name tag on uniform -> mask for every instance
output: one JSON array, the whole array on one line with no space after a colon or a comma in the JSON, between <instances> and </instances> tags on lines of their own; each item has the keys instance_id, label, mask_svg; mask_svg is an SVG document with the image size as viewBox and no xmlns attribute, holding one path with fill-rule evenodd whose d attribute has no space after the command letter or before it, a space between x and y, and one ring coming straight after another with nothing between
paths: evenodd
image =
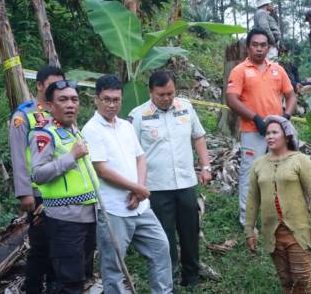
<instances>
[{"instance_id":1,"label":"name tag on uniform","mask_svg":"<svg viewBox=\"0 0 311 294\"><path fill-rule=\"evenodd\" d=\"M176 117L182 116L188 114L188 110L186 109L182 110L174 112L173 111L173 116Z\"/></svg>"},{"instance_id":2,"label":"name tag on uniform","mask_svg":"<svg viewBox=\"0 0 311 294\"><path fill-rule=\"evenodd\" d=\"M159 114L154 114L152 115L142 116L142 120L150 120L159 119Z\"/></svg>"}]
</instances>

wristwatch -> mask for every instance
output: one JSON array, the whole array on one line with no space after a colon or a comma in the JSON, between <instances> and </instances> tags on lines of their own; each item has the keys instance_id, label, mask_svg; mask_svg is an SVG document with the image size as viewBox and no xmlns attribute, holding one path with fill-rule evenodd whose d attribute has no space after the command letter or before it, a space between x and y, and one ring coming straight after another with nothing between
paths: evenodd
<instances>
[{"instance_id":1,"label":"wristwatch","mask_svg":"<svg viewBox=\"0 0 311 294\"><path fill-rule=\"evenodd\" d=\"M210 165L205 165L204 167L203 165L201 169L205 171L211 172L212 170Z\"/></svg>"}]
</instances>

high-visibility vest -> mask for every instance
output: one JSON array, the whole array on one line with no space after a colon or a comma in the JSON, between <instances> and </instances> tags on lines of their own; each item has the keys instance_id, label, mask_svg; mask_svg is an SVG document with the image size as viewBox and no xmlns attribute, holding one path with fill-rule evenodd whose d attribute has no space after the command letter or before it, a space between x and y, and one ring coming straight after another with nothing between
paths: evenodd
<instances>
[{"instance_id":1,"label":"high-visibility vest","mask_svg":"<svg viewBox=\"0 0 311 294\"><path fill-rule=\"evenodd\" d=\"M95 188L89 175L89 171L92 175L96 182L94 183L98 188L99 184L98 179L95 171L93 167L89 156L85 155L85 161L81 158L76 161L76 167L55 178L55 179L49 182L41 184L37 184L37 186L42 195L44 206L60 206L74 204L84 204L86 205L96 203L96 199ZM43 130L52 135L55 148L54 150L53 159L57 158L63 154L69 153L75 142L82 138L81 134L78 132L75 137L70 131L63 128L59 128L53 123L49 123L48 125L42 128L37 128L34 130Z\"/></svg>"}]
</instances>

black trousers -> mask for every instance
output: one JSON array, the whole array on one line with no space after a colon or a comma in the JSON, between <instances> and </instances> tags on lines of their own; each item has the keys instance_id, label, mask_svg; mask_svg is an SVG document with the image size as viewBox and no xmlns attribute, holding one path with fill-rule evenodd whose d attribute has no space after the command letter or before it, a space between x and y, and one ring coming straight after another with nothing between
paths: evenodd
<instances>
[{"instance_id":1,"label":"black trousers","mask_svg":"<svg viewBox=\"0 0 311 294\"><path fill-rule=\"evenodd\" d=\"M150 197L151 207L161 223L163 228L167 235L170 245L170 251L172 263L173 275L178 267L178 254L176 240L176 228L179 239L180 249L180 255L182 280L187 283L192 283L198 280L199 262L199 219L197 201L195 187L189 187L191 188L165 191L152 191Z\"/></svg>"},{"instance_id":2,"label":"black trousers","mask_svg":"<svg viewBox=\"0 0 311 294\"><path fill-rule=\"evenodd\" d=\"M90 267L90 260L93 260L93 255L96 244L96 223L79 223L64 221L47 217L47 224L49 239L50 256L55 276L55 289L53 294L81 294L83 291L83 283L86 278L86 274L93 270Z\"/></svg>"},{"instance_id":3,"label":"black trousers","mask_svg":"<svg viewBox=\"0 0 311 294\"><path fill-rule=\"evenodd\" d=\"M47 288L49 289L52 287L53 275L52 265L49 256L49 249L47 232L46 227L46 222L43 216L40 223L34 226L31 222L28 233L29 238L30 248L27 258L26 269L25 290L27 294L38 294L42 293L43 289L43 283L46 277ZM36 197L36 208L42 201L40 197Z\"/></svg>"}]
</instances>

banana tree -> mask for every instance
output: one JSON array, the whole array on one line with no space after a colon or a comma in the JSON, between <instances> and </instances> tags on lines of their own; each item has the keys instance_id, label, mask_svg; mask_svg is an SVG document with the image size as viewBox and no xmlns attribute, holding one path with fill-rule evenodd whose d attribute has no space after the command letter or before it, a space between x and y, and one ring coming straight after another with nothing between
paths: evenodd
<instances>
[{"instance_id":1,"label":"banana tree","mask_svg":"<svg viewBox=\"0 0 311 294\"><path fill-rule=\"evenodd\" d=\"M166 30L148 33L143 38L142 34L141 23L137 16L128 10L121 4L117 1L91 0L85 0L85 5L89 20L95 32L99 34L104 44L110 52L125 61L127 69L128 81L125 85L124 90L124 99L123 112L124 114L134 107L144 102L149 98L148 90L146 86L140 79L145 71L155 69L165 65L168 60L173 56L185 56L187 51L179 47L166 47L160 46L165 39L181 34L191 27L196 26L200 26L212 32L220 34L231 34L244 33L245 29L240 26L234 26L216 23L203 22L199 23L188 22L181 20L175 22L168 26Z\"/></svg>"}]
</instances>

